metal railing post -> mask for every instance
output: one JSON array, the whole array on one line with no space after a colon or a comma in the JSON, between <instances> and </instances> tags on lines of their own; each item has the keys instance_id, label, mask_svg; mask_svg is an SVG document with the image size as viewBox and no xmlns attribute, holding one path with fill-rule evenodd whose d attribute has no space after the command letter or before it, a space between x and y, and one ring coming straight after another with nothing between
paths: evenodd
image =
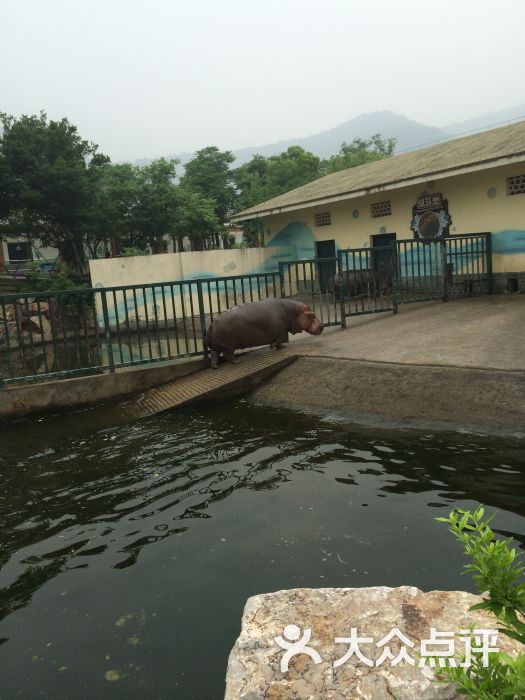
<instances>
[{"instance_id":1,"label":"metal railing post","mask_svg":"<svg viewBox=\"0 0 525 700\"><path fill-rule=\"evenodd\" d=\"M447 269L447 259L446 242L446 238L443 237L440 241L441 251L442 271L441 269L442 277L442 299L445 303L448 299L448 292Z\"/></svg>"},{"instance_id":2,"label":"metal railing post","mask_svg":"<svg viewBox=\"0 0 525 700\"><path fill-rule=\"evenodd\" d=\"M114 372L115 370L114 360L113 353L111 337L111 332L106 294L104 289L101 293L102 308L103 312L104 326L104 333L106 340L107 349L108 353L108 364L110 372ZM116 313L118 311L115 309Z\"/></svg>"},{"instance_id":3,"label":"metal railing post","mask_svg":"<svg viewBox=\"0 0 525 700\"><path fill-rule=\"evenodd\" d=\"M279 267L279 271L280 289L280 296L283 297L285 296L284 291L284 265L283 261L278 263Z\"/></svg>"},{"instance_id":4,"label":"metal railing post","mask_svg":"<svg viewBox=\"0 0 525 700\"><path fill-rule=\"evenodd\" d=\"M343 251L339 250L337 253L337 264L336 275L339 275L339 301L341 317L341 328L344 329L347 327L346 320L344 298L344 286L343 279L344 281L343 270L343 260L342 262Z\"/></svg>"},{"instance_id":5,"label":"metal railing post","mask_svg":"<svg viewBox=\"0 0 525 700\"><path fill-rule=\"evenodd\" d=\"M207 337L207 333L205 317L204 300L202 290L202 283L199 279L197 282L197 287L198 301L200 322L202 342L203 344L203 354L205 359L208 359L209 354L208 350Z\"/></svg>"},{"instance_id":6,"label":"metal railing post","mask_svg":"<svg viewBox=\"0 0 525 700\"><path fill-rule=\"evenodd\" d=\"M393 313L397 314L399 310L398 305L398 292L397 288L398 270L397 243L395 240L391 241L392 253L391 281L392 289L392 297Z\"/></svg>"},{"instance_id":7,"label":"metal railing post","mask_svg":"<svg viewBox=\"0 0 525 700\"><path fill-rule=\"evenodd\" d=\"M488 295L493 293L493 268L492 245L492 233L488 232L486 235L486 254L487 276L488 278L487 291Z\"/></svg>"}]
</instances>

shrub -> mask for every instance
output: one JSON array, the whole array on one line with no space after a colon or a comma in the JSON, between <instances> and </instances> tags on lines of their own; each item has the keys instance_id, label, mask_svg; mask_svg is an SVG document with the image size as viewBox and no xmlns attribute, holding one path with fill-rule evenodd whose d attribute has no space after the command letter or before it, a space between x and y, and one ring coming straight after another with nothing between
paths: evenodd
<instances>
[{"instance_id":1,"label":"shrub","mask_svg":"<svg viewBox=\"0 0 525 700\"><path fill-rule=\"evenodd\" d=\"M465 573L472 573L479 592L487 594L487 598L470 609L484 609L495 615L502 625L499 631L520 642L525 644L525 583L521 581L525 568L519 564L520 555L511 546L512 538L497 540L489 524L494 516L484 519L484 508L480 506L473 512L456 509L451 512L448 518L435 518L439 521L447 523L450 530L463 545L465 552L471 559L471 563L464 565ZM525 698L525 653L520 652L515 660L503 653L491 653L489 666L484 667L479 659L469 668L451 667L445 669L441 675L442 680L456 682L460 693L476 700L489 700L493 698Z\"/></svg>"},{"instance_id":2,"label":"shrub","mask_svg":"<svg viewBox=\"0 0 525 700\"><path fill-rule=\"evenodd\" d=\"M54 292L63 291L73 291L77 292L90 288L85 282L80 282L64 266L60 271L48 273L42 271L39 263L33 261L28 264L28 269L26 281L20 288L21 292L30 294L40 292L49 293L51 297ZM74 294L63 295L62 298L65 310L71 314L84 312L93 305L93 301L92 294L85 293L85 294L74 293Z\"/></svg>"}]
</instances>

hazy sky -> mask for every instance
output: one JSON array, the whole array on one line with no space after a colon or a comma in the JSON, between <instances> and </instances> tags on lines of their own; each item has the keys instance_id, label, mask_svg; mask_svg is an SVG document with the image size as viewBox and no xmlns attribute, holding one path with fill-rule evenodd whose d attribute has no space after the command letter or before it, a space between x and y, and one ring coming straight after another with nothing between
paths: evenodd
<instances>
[{"instance_id":1,"label":"hazy sky","mask_svg":"<svg viewBox=\"0 0 525 700\"><path fill-rule=\"evenodd\" d=\"M84 138L94 141L115 161L173 154L212 145L232 149L312 134L332 127L364 112L387 109L436 127L525 102L523 68L525 0L441 0L433 3L411 0L192 0L2 0L0 7L0 110L17 116L45 110L51 118L69 117Z\"/></svg>"}]
</instances>

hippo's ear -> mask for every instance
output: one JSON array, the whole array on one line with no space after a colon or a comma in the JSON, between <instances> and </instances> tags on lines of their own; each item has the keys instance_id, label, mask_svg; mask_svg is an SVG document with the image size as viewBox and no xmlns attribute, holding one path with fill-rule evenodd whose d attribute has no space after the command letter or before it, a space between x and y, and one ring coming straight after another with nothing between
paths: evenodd
<instances>
[{"instance_id":1,"label":"hippo's ear","mask_svg":"<svg viewBox=\"0 0 525 700\"><path fill-rule=\"evenodd\" d=\"M307 310L303 313L308 316L311 317L315 317L315 312L311 310Z\"/></svg>"},{"instance_id":2,"label":"hippo's ear","mask_svg":"<svg viewBox=\"0 0 525 700\"><path fill-rule=\"evenodd\" d=\"M308 304L302 303L302 309L302 313L306 313L311 311L311 307ZM300 314L301 312L301 311L299 312Z\"/></svg>"}]
</instances>

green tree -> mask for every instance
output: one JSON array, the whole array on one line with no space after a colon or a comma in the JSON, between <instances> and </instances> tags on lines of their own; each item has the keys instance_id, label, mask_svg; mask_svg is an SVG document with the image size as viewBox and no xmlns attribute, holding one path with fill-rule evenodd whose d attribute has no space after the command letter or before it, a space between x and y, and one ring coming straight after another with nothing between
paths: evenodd
<instances>
[{"instance_id":1,"label":"green tree","mask_svg":"<svg viewBox=\"0 0 525 700\"><path fill-rule=\"evenodd\" d=\"M177 188L175 183L177 159L168 160L161 158L148 165L138 169L137 177L138 183L137 201L132 218L132 225L135 231L135 239L134 244L144 248L144 243L150 246L153 253L165 252L165 236L172 236L175 232L175 226L177 199Z\"/></svg>"},{"instance_id":2,"label":"green tree","mask_svg":"<svg viewBox=\"0 0 525 700\"><path fill-rule=\"evenodd\" d=\"M267 158L257 154L247 163L234 170L234 177L238 192L237 205L237 210L241 210L272 198L316 179L322 174L321 167L321 161L318 157L298 146L292 146L280 155ZM256 246L261 245L262 233L262 224L258 219L244 222L244 238L249 245Z\"/></svg>"},{"instance_id":3,"label":"green tree","mask_svg":"<svg viewBox=\"0 0 525 700\"><path fill-rule=\"evenodd\" d=\"M46 245L56 247L63 261L72 269L81 271L85 269L86 261L84 244L89 220L89 214L98 180L98 171L110 160L98 151L98 147L80 137L75 126L66 119L58 121L48 121L46 114L42 112L39 116L23 116L17 119L4 113L0 114L0 119L3 129L0 139L0 182L3 198L0 230L5 234L39 238Z\"/></svg>"},{"instance_id":4,"label":"green tree","mask_svg":"<svg viewBox=\"0 0 525 700\"><path fill-rule=\"evenodd\" d=\"M192 250L201 250L206 247L210 247L209 243L215 240L215 236L220 228L220 224L215 209L215 202L190 189L180 186L177 190L177 208L173 233L173 237L177 242L179 251L183 251L183 237L188 236Z\"/></svg>"},{"instance_id":5,"label":"green tree","mask_svg":"<svg viewBox=\"0 0 525 700\"><path fill-rule=\"evenodd\" d=\"M107 163L100 171L89 213L89 228L86 238L86 243L92 257L96 257L100 254L102 245L106 248L108 241L112 241L117 248L124 245L144 247L136 230L135 215L139 201L139 168L129 164L113 164Z\"/></svg>"},{"instance_id":6,"label":"green tree","mask_svg":"<svg viewBox=\"0 0 525 700\"><path fill-rule=\"evenodd\" d=\"M298 146L292 146L286 151L277 156L266 158L257 154L248 162L233 171L235 181L238 191L237 205L239 209L243 209L279 195L316 179L321 175L321 162L318 157Z\"/></svg>"},{"instance_id":7,"label":"green tree","mask_svg":"<svg viewBox=\"0 0 525 700\"><path fill-rule=\"evenodd\" d=\"M269 165L268 159L259 154L255 154L251 160L233 171L235 183L238 191L237 202L237 210L242 210L261 202L266 199L267 187L267 177ZM262 222L257 219L254 219L243 222L243 239L246 245L253 247L260 247L263 242L262 232L263 232Z\"/></svg>"},{"instance_id":8,"label":"green tree","mask_svg":"<svg viewBox=\"0 0 525 700\"><path fill-rule=\"evenodd\" d=\"M216 146L210 146L198 151L193 159L186 164L185 173L181 180L181 185L185 191L192 191L213 202L215 215L221 228L235 209L236 195L233 172L230 168L235 159L234 155L229 151L220 151ZM212 236L214 247L219 247L220 243L219 235L223 235L223 243L228 246L227 235L220 233L218 229Z\"/></svg>"},{"instance_id":9,"label":"green tree","mask_svg":"<svg viewBox=\"0 0 525 700\"><path fill-rule=\"evenodd\" d=\"M266 188L269 197L273 197L290 190L301 186L318 178L321 174L321 162L318 157L298 146L291 146L283 153L278 156L273 156L268 159L268 169L266 177Z\"/></svg>"},{"instance_id":10,"label":"green tree","mask_svg":"<svg viewBox=\"0 0 525 700\"><path fill-rule=\"evenodd\" d=\"M345 169L351 168L388 157L392 155L394 151L396 143L396 138L391 138L383 139L380 134L376 134L368 139L355 138L350 144L343 143L339 153L330 157L329 159L323 162L323 171L327 174Z\"/></svg>"}]
</instances>

